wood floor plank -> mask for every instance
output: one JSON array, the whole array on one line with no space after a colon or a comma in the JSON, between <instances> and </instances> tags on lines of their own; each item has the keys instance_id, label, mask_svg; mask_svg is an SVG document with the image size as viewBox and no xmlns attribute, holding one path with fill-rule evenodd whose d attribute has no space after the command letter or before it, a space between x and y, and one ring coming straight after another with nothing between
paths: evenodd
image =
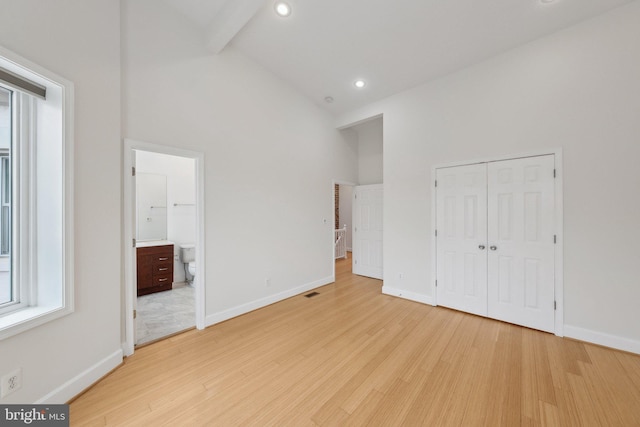
<instances>
[{"instance_id":1,"label":"wood floor plank","mask_svg":"<svg viewBox=\"0 0 640 427\"><path fill-rule=\"evenodd\" d=\"M349 376L348 380L331 397L312 417L315 422L322 425L335 410L342 405L343 401L356 391L359 386L371 375L385 359L390 352L406 337L417 323L412 321L411 325L403 329L389 339L384 346L379 348L363 358L366 363L354 370L353 374Z\"/></svg>"},{"instance_id":2,"label":"wood floor plank","mask_svg":"<svg viewBox=\"0 0 640 427\"><path fill-rule=\"evenodd\" d=\"M447 384L452 367L446 362L440 361L435 365L433 370L427 373L428 375L423 383L420 391L416 396L414 400L410 402L410 406L401 425L415 426L422 425L429 425L424 421L432 414L441 412L438 406L438 402L447 396Z\"/></svg>"},{"instance_id":3,"label":"wood floor plank","mask_svg":"<svg viewBox=\"0 0 640 427\"><path fill-rule=\"evenodd\" d=\"M373 389L369 393L352 412L353 413L348 414L341 425L365 425L369 426L378 425L384 425L382 419L378 419L374 421L370 420L370 416L373 408L380 407L385 398L385 394ZM391 425L389 422L385 425Z\"/></svg>"},{"instance_id":4,"label":"wood floor plank","mask_svg":"<svg viewBox=\"0 0 640 427\"><path fill-rule=\"evenodd\" d=\"M387 392L383 394L376 390L372 393L380 393L381 399L374 407L370 407L367 414L361 409L362 405L354 411L353 416L349 418L349 422L353 425L377 425L381 426L400 425L402 421L406 416L411 407L404 402L414 402L426 381L428 374L425 370L417 370L409 382L397 378Z\"/></svg>"},{"instance_id":5,"label":"wood floor plank","mask_svg":"<svg viewBox=\"0 0 640 427\"><path fill-rule=\"evenodd\" d=\"M193 330L138 349L121 366L71 403L71 426L129 425L134 426L237 426L396 426L445 425L484 426L488 425L527 426L640 425L640 357L448 309L428 306L381 294L381 281L352 275L349 260L336 261L336 282L317 289L319 295L309 299L300 295L199 331Z\"/></svg>"},{"instance_id":6,"label":"wood floor plank","mask_svg":"<svg viewBox=\"0 0 640 427\"><path fill-rule=\"evenodd\" d=\"M637 363L637 356L630 353L622 352L614 352L615 355L625 372L636 389L636 390L640 390L640 363Z\"/></svg>"},{"instance_id":7,"label":"wood floor plank","mask_svg":"<svg viewBox=\"0 0 640 427\"><path fill-rule=\"evenodd\" d=\"M545 339L539 332L528 329L523 329L522 391L522 412L524 416L529 418L540 424L544 417L541 411L542 408L548 408L542 404L547 403L552 405L556 405L555 391L551 375L551 371Z\"/></svg>"},{"instance_id":8,"label":"wood floor plank","mask_svg":"<svg viewBox=\"0 0 640 427\"><path fill-rule=\"evenodd\" d=\"M561 389L556 389L557 410L560 421L559 426L573 427L577 427L587 424L582 424L582 420L580 411L573 394L568 387ZM569 373L572 377L575 374Z\"/></svg>"},{"instance_id":9,"label":"wood floor plank","mask_svg":"<svg viewBox=\"0 0 640 427\"><path fill-rule=\"evenodd\" d=\"M638 414L634 409L640 405L640 394L631 382L626 373L613 353L601 347L589 345L587 350L593 363L584 366L583 375L588 385L588 390L593 403L597 408L607 412L607 418L619 420L617 425L640 425ZM598 390L594 390L594 384L598 384Z\"/></svg>"},{"instance_id":10,"label":"wood floor plank","mask_svg":"<svg viewBox=\"0 0 640 427\"><path fill-rule=\"evenodd\" d=\"M509 324L500 325L500 330L496 344L495 356L492 358L489 379L490 383L491 397L488 403L486 425L503 425L507 426L520 425L522 418L522 397L521 372L522 348L521 344L522 330Z\"/></svg>"}]
</instances>

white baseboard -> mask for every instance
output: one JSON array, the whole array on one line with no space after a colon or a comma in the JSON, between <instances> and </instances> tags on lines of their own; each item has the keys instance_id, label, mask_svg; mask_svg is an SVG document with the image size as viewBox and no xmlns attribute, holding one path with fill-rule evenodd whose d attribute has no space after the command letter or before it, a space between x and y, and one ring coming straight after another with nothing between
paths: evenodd
<instances>
[{"instance_id":1,"label":"white baseboard","mask_svg":"<svg viewBox=\"0 0 640 427\"><path fill-rule=\"evenodd\" d=\"M55 389L35 402L37 404L61 404L65 403L85 390L121 364L123 359L123 351L120 349L95 364Z\"/></svg>"},{"instance_id":2,"label":"white baseboard","mask_svg":"<svg viewBox=\"0 0 640 427\"><path fill-rule=\"evenodd\" d=\"M247 303L216 313L206 316L205 321L205 326L210 326L269 305L322 286L335 282L335 276L328 276L328 277L294 288Z\"/></svg>"},{"instance_id":3,"label":"white baseboard","mask_svg":"<svg viewBox=\"0 0 640 427\"><path fill-rule=\"evenodd\" d=\"M640 341L638 341L622 337L599 332L564 324L564 337L573 338L579 340L608 347L633 353L640 354Z\"/></svg>"},{"instance_id":4,"label":"white baseboard","mask_svg":"<svg viewBox=\"0 0 640 427\"><path fill-rule=\"evenodd\" d=\"M640 354L640 341L603 333L565 324L563 333L565 337L579 340L608 347L633 353ZM388 295L426 304L430 305L434 305L433 298L425 295L387 286L382 286L382 293Z\"/></svg>"},{"instance_id":5,"label":"white baseboard","mask_svg":"<svg viewBox=\"0 0 640 427\"><path fill-rule=\"evenodd\" d=\"M564 337L571 338L628 352L640 354L640 341L639 341L604 333L564 324ZM396 288L392 288L388 286L382 286L382 293L388 295L426 304L430 305L434 305L432 297Z\"/></svg>"},{"instance_id":6,"label":"white baseboard","mask_svg":"<svg viewBox=\"0 0 640 427\"><path fill-rule=\"evenodd\" d=\"M388 295L405 299L429 305L434 305L432 297L425 295L396 288L392 288L388 286L382 286L382 293Z\"/></svg>"}]
</instances>

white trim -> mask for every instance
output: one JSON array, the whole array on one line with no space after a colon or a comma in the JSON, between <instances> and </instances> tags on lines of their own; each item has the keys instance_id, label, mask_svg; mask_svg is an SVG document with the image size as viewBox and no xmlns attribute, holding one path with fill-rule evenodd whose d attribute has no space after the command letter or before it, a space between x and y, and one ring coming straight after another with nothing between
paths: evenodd
<instances>
[{"instance_id":1,"label":"white trim","mask_svg":"<svg viewBox=\"0 0 640 427\"><path fill-rule=\"evenodd\" d=\"M194 280L195 296L195 318L196 328L200 330L206 328L205 315L206 302L205 295L206 272L205 255L205 160L204 153L168 146L133 140L124 139L124 169L123 173L124 201L124 227L123 242L125 297L125 309L123 314L125 325L125 342L123 350L126 357L134 353L134 327L135 323L133 317L134 303L137 296L136 291L134 272L135 251L131 244L134 237L134 225L130 213L133 212L132 199L133 192L131 174L133 163L132 150L139 150L195 159L196 187L196 246L198 250L196 254L196 263L198 270Z\"/></svg>"},{"instance_id":2,"label":"white trim","mask_svg":"<svg viewBox=\"0 0 640 427\"><path fill-rule=\"evenodd\" d=\"M361 115L357 114L354 116L348 118L340 117L336 123L336 129L341 130L349 129L349 128L372 121L376 119L385 117L383 112L377 112L375 113L366 113Z\"/></svg>"},{"instance_id":3,"label":"white trim","mask_svg":"<svg viewBox=\"0 0 640 427\"><path fill-rule=\"evenodd\" d=\"M0 46L0 62L5 69L47 88L47 100L37 99L34 104L51 103L54 111L48 114L54 115L57 123L60 118L60 157L61 165L60 206L61 234L60 247L61 252L60 273L51 278L60 283L61 289L61 302L45 301L34 307L35 295L39 282L35 270L40 267L31 265L28 270L31 276L27 282L33 283L29 290L31 297L29 302L33 307L18 310L2 316L0 320L0 340L11 336L74 312L74 168L74 83ZM18 254L18 258L28 257L31 262L36 259L37 246L35 232L37 220L40 216L39 208L36 203L38 197L37 192L29 189L28 196L29 210L20 213L20 219L29 214L28 226L30 230L27 245L23 245L25 254ZM37 167L30 166L29 176L35 177ZM35 130L39 124L39 119L32 121L31 125ZM59 138L53 134L48 136L57 143ZM33 177L28 185L32 186L36 183ZM35 154L28 159L33 165ZM18 274L26 274L21 267ZM58 106L60 117L56 116ZM37 117L31 109L32 117ZM15 203L23 203L16 198ZM34 136L29 131L29 138Z\"/></svg>"},{"instance_id":4,"label":"white trim","mask_svg":"<svg viewBox=\"0 0 640 427\"><path fill-rule=\"evenodd\" d=\"M347 181L337 180L334 179L333 181L334 185L337 184L337 185L354 186L358 186L359 184Z\"/></svg>"},{"instance_id":5,"label":"white trim","mask_svg":"<svg viewBox=\"0 0 640 427\"><path fill-rule=\"evenodd\" d=\"M382 293L386 295L397 297L416 302L433 306L435 306L434 299L430 296L400 289L382 285Z\"/></svg>"},{"instance_id":6,"label":"white trim","mask_svg":"<svg viewBox=\"0 0 640 427\"><path fill-rule=\"evenodd\" d=\"M564 254L564 248L563 195L563 153L561 148L554 150L556 175L555 184L555 216L556 236L557 238L555 252L555 299L556 303L555 320L555 335L560 337L564 336L564 261L563 252Z\"/></svg>"},{"instance_id":7,"label":"white trim","mask_svg":"<svg viewBox=\"0 0 640 427\"><path fill-rule=\"evenodd\" d=\"M62 111L64 123L62 130L63 146L62 164L63 172L63 219L63 273L64 283L63 290L64 310L71 314L75 309L75 284L74 280L75 274L75 239L74 235L75 221L74 214L75 210L74 187L75 168L74 163L74 127L75 108L74 99L75 89L73 83L63 79L63 102Z\"/></svg>"},{"instance_id":8,"label":"white trim","mask_svg":"<svg viewBox=\"0 0 640 427\"><path fill-rule=\"evenodd\" d=\"M11 63L3 65L4 68L13 73L24 77L24 73L28 74L28 79L42 86L46 87L51 84L58 86L73 87L73 83L59 75L23 57L1 46L0 47L0 56L9 61ZM73 127L69 128L71 135Z\"/></svg>"},{"instance_id":9,"label":"white trim","mask_svg":"<svg viewBox=\"0 0 640 427\"><path fill-rule=\"evenodd\" d=\"M437 292L436 288L437 272L437 239L435 235L435 231L437 228L437 208L436 203L437 197L437 193L435 185L437 174L437 170L440 166L436 165L431 168L431 179L429 187L431 190L431 263L432 267L430 284L428 285L432 298L433 305L437 307Z\"/></svg>"},{"instance_id":10,"label":"white trim","mask_svg":"<svg viewBox=\"0 0 640 427\"><path fill-rule=\"evenodd\" d=\"M586 342L604 346L624 351L640 354L640 341L634 340L628 338L607 334L602 332L594 331L570 325L564 325L564 329L565 337L575 339Z\"/></svg>"},{"instance_id":11,"label":"white trim","mask_svg":"<svg viewBox=\"0 0 640 427\"><path fill-rule=\"evenodd\" d=\"M62 404L67 402L94 384L121 364L123 359L122 350L118 350L106 357L58 387L41 398L35 401L35 404Z\"/></svg>"},{"instance_id":12,"label":"white trim","mask_svg":"<svg viewBox=\"0 0 640 427\"><path fill-rule=\"evenodd\" d=\"M461 166L507 160L540 156L549 155L561 155L562 151L562 148L549 148L547 149L543 149L504 155L498 155L461 161L456 161L439 164L432 166L432 170L436 169Z\"/></svg>"},{"instance_id":13,"label":"white trim","mask_svg":"<svg viewBox=\"0 0 640 427\"><path fill-rule=\"evenodd\" d=\"M431 234L432 238L431 253L432 268L431 273L430 290L433 297L433 305L437 305L437 296L435 284L437 273L437 241L435 237L436 223L436 190L435 185L437 169L514 159L547 155L554 155L556 173L555 186L555 220L557 240L555 250L554 266L555 270L555 299L557 306L555 313L554 335L559 336L564 336L564 288L563 273L564 269L563 258L564 249L563 216L563 166L562 147L552 149L544 149L509 155L498 155L479 159L446 163L433 165L431 169Z\"/></svg>"},{"instance_id":14,"label":"white trim","mask_svg":"<svg viewBox=\"0 0 640 427\"><path fill-rule=\"evenodd\" d=\"M250 302L210 315L206 317L206 326L210 326L253 311L272 304L322 286L335 282L335 276L329 276L310 283L275 294Z\"/></svg>"}]
</instances>

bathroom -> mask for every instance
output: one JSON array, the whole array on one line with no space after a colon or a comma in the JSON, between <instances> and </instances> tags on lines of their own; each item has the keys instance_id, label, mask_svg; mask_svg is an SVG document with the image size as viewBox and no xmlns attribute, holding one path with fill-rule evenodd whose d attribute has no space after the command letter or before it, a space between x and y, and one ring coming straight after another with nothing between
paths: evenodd
<instances>
[{"instance_id":1,"label":"bathroom","mask_svg":"<svg viewBox=\"0 0 640 427\"><path fill-rule=\"evenodd\" d=\"M197 273L195 262L196 222L195 159L135 149L135 224L137 272L136 345L143 345L191 328L195 327L195 300L194 279Z\"/></svg>"}]
</instances>

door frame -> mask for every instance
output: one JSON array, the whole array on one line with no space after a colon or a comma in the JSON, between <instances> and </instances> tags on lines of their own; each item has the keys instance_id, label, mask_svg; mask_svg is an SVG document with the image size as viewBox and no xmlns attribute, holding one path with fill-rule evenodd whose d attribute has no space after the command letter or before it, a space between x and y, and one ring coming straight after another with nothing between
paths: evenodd
<instances>
[{"instance_id":1,"label":"door frame","mask_svg":"<svg viewBox=\"0 0 640 427\"><path fill-rule=\"evenodd\" d=\"M189 150L130 139L124 139L123 195L124 193L123 222L124 292L124 310L122 314L125 326L125 339L122 345L125 356L133 355L135 346L134 335L135 321L133 315L135 301L137 297L136 286L135 249L132 244L135 230L133 222L135 207L133 203L133 181L131 172L134 165L134 150L145 151L176 156L193 159L195 163L196 207L196 262L199 269L194 281L195 295L195 318L196 328L200 330L205 328L205 235L205 231L204 162L204 153Z\"/></svg>"},{"instance_id":2,"label":"door frame","mask_svg":"<svg viewBox=\"0 0 640 427\"><path fill-rule=\"evenodd\" d=\"M335 205L335 185L342 185L354 187L358 185L352 182L334 179L332 181L331 192L332 218L335 213L336 206ZM332 268L332 280L334 283L336 279L335 266L335 241L334 243L335 235L335 225L332 225L330 232L331 238L331 250L332 262L331 260ZM331 221L331 225L335 223L335 221ZM353 217L353 210L352 212L352 219ZM353 225L353 219L352 222Z\"/></svg>"},{"instance_id":3,"label":"door frame","mask_svg":"<svg viewBox=\"0 0 640 427\"><path fill-rule=\"evenodd\" d=\"M431 237L431 277L430 290L433 297L433 305L437 306L436 282L437 272L437 241L435 237L436 223L436 171L441 168L460 166L538 156L549 155L554 155L555 168L556 174L554 182L555 190L555 209L556 245L554 257L554 290L556 305L554 335L564 337L564 311L563 254L564 250L563 219L563 165L562 148L554 148L552 149L544 149L508 155L493 156L484 158L446 163L433 165L431 169Z\"/></svg>"}]
</instances>

